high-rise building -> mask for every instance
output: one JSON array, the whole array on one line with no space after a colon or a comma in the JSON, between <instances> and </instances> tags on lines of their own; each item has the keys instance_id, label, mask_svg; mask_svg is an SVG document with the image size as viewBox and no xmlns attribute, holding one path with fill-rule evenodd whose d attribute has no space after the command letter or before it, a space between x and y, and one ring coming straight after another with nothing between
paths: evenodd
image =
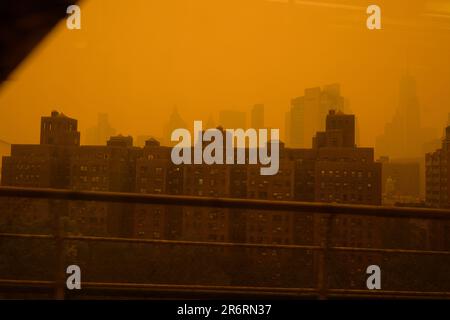
<instances>
[{"instance_id":1,"label":"high-rise building","mask_svg":"<svg viewBox=\"0 0 450 320\"><path fill-rule=\"evenodd\" d=\"M322 89L319 87L305 89L304 95L291 100L290 119L288 127L289 127L290 137L289 145L295 148L308 147L310 146L308 137L312 137L316 132L325 130L323 119L327 116L328 110L332 109L334 110L344 112L345 100L340 94L340 88L339 84L332 84L326 86Z\"/></svg>"},{"instance_id":2,"label":"high-rise building","mask_svg":"<svg viewBox=\"0 0 450 320\"><path fill-rule=\"evenodd\" d=\"M97 126L87 129L86 140L86 144L93 145L104 145L110 137L116 135L116 129L112 128L109 122L108 115L109 114L102 113L98 114Z\"/></svg>"},{"instance_id":3,"label":"high-rise building","mask_svg":"<svg viewBox=\"0 0 450 320\"><path fill-rule=\"evenodd\" d=\"M417 95L416 83L413 77L405 74L400 80L399 93L399 102L397 110L391 122L387 123L383 134L377 138L376 145L377 153L381 156L387 156L392 159L405 158L417 158L422 156L422 149L424 144L432 141L435 136L434 130L430 128L422 128L420 118L420 107Z\"/></svg>"},{"instance_id":4,"label":"high-rise building","mask_svg":"<svg viewBox=\"0 0 450 320\"><path fill-rule=\"evenodd\" d=\"M170 115L169 120L165 126L164 129L162 140L163 144L167 145L168 146L173 146L178 142L172 142L171 139L171 135L174 130L181 128L187 128L185 122L180 115L176 106L173 110L172 114Z\"/></svg>"},{"instance_id":5,"label":"high-rise building","mask_svg":"<svg viewBox=\"0 0 450 320\"><path fill-rule=\"evenodd\" d=\"M69 118L63 114L53 110L50 117L41 117L41 131L40 144L43 145L71 146L80 146L80 134L77 130L77 120Z\"/></svg>"},{"instance_id":6,"label":"high-rise building","mask_svg":"<svg viewBox=\"0 0 450 320\"><path fill-rule=\"evenodd\" d=\"M305 108L302 103L302 98L296 98L291 100L291 108L288 114L288 118L289 116L287 127L289 131L289 139L290 147L297 148L304 147L305 143L304 144L305 134Z\"/></svg>"},{"instance_id":7,"label":"high-rise building","mask_svg":"<svg viewBox=\"0 0 450 320\"><path fill-rule=\"evenodd\" d=\"M432 207L449 208L450 206L450 125L446 129L446 134L442 142L442 147L434 152L426 154L426 204Z\"/></svg>"},{"instance_id":8,"label":"high-rise building","mask_svg":"<svg viewBox=\"0 0 450 320\"><path fill-rule=\"evenodd\" d=\"M5 186L50 188L69 188L70 180L70 160L74 150L79 147L80 134L77 130L77 121L53 110L50 117L41 117L40 145L11 144L11 154L2 158L2 167L1 184ZM24 199L8 199L4 208L0 208L5 217L13 221L26 217L28 225L35 227L43 227L48 226L49 218L57 214L66 215L69 208L68 202L59 202L43 199Z\"/></svg>"},{"instance_id":9,"label":"high-rise building","mask_svg":"<svg viewBox=\"0 0 450 320\"><path fill-rule=\"evenodd\" d=\"M70 158L74 149L79 146L80 134L77 130L77 121L55 111L53 111L50 117L42 117L41 122L40 145L31 145L13 144L11 147L11 155L3 158L2 173L2 185L35 187L58 188L68 188L70 180Z\"/></svg>"},{"instance_id":10,"label":"high-rise building","mask_svg":"<svg viewBox=\"0 0 450 320\"><path fill-rule=\"evenodd\" d=\"M291 151L296 163L295 199L305 201L331 202L357 204L381 205L381 164L374 161L374 148L360 148L355 145L355 115L347 115L340 111L330 110L326 118L326 131L318 132L313 139L313 149L301 149Z\"/></svg>"},{"instance_id":11,"label":"high-rise building","mask_svg":"<svg viewBox=\"0 0 450 320\"><path fill-rule=\"evenodd\" d=\"M285 129L284 134L284 140L287 146L291 146L291 111L288 111L285 113L284 120Z\"/></svg>"},{"instance_id":12,"label":"high-rise building","mask_svg":"<svg viewBox=\"0 0 450 320\"><path fill-rule=\"evenodd\" d=\"M262 104L258 104L254 105L251 111L251 128L257 129L261 129L265 127L264 124L264 105Z\"/></svg>"}]
</instances>

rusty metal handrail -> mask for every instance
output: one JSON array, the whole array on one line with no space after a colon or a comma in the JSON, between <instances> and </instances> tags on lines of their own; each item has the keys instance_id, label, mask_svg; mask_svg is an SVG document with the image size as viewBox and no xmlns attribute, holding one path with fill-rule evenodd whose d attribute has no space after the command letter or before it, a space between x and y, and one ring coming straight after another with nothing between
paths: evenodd
<instances>
[{"instance_id":1,"label":"rusty metal handrail","mask_svg":"<svg viewBox=\"0 0 450 320\"><path fill-rule=\"evenodd\" d=\"M324 225L326 233L320 245L274 244L242 243L195 241L148 239L70 235L63 232L59 213L54 216L54 228L52 234L32 234L0 233L0 238L13 238L48 239L55 242L57 246L57 261L55 281L45 281L6 279L0 279L0 286L48 287L53 288L57 299L63 299L65 294L63 283L64 241L139 243L170 245L213 246L227 247L291 249L310 250L317 253L321 267L317 272L317 288L275 288L223 286L205 286L149 284L105 283L86 282L82 284L87 288L96 288L102 290L117 290L126 292L137 291L156 291L160 290L177 292L181 291L196 293L208 293L218 294L230 292L237 294L258 294L299 296L300 295L312 295L321 298L337 296L370 297L450 297L450 292L388 291L376 291L328 288L324 277L327 273L328 251L342 251L374 253L399 254L450 255L450 251L415 250L401 249L341 247L330 245L331 220L339 214L396 218L408 218L442 220L450 220L450 210L446 210L419 208L399 208L302 202L288 201L274 201L165 195L107 192L101 192L49 189L8 187L0 187L0 197L15 197L78 201L94 201L147 204L156 205L209 207L254 210L289 211L301 214L307 214L311 213L322 214L326 221Z\"/></svg>"},{"instance_id":2,"label":"rusty metal handrail","mask_svg":"<svg viewBox=\"0 0 450 320\"><path fill-rule=\"evenodd\" d=\"M58 189L29 188L17 187L8 187L2 186L0 189L0 197L44 198L58 200L89 201L148 204L159 205L204 207L227 208L272 211L292 211L310 213L358 215L399 218L415 218L445 220L450 220L450 210L421 208L388 207L376 206L321 203L317 203L290 201L280 201L206 197L152 194L109 192L85 191Z\"/></svg>"}]
</instances>

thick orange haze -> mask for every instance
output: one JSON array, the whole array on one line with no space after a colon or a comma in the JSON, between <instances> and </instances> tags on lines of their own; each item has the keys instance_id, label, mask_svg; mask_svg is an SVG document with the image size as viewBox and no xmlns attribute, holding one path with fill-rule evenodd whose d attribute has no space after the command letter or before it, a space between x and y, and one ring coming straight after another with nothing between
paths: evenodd
<instances>
[{"instance_id":1,"label":"thick orange haze","mask_svg":"<svg viewBox=\"0 0 450 320\"><path fill-rule=\"evenodd\" d=\"M416 78L424 126L433 126L440 134L450 111L450 5L445 1L395 0L365 1L322 1L208 0L85 0L82 4L82 30L67 30L63 20L0 88L0 139L14 143L38 142L40 117L55 109L79 120L83 140L87 128L95 125L98 112L106 112L118 133L135 135L148 134L160 136L174 105L189 125L196 119L206 120L212 115L217 123L219 111L226 109L249 111L254 103L265 103L267 126L284 129L284 113L288 110L290 99L303 94L305 88L339 82L343 93L350 101L351 110L358 118L362 145L371 146L395 112L398 99L398 82L402 74L407 71ZM367 31L365 9L369 3L377 3L382 7L383 31Z\"/></svg>"}]
</instances>

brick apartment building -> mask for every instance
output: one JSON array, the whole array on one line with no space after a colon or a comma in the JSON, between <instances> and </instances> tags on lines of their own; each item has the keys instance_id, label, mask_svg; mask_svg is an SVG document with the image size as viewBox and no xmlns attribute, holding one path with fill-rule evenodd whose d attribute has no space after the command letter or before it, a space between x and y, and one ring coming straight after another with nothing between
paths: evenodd
<instances>
[{"instance_id":1,"label":"brick apartment building","mask_svg":"<svg viewBox=\"0 0 450 320\"><path fill-rule=\"evenodd\" d=\"M280 142L280 161L278 174L273 176L260 176L260 165L174 165L170 159L171 148L162 146L154 139L148 140L143 148L133 147L132 137L112 136L104 146L79 146L80 136L77 130L77 121L53 111L51 116L42 118L40 145L12 145L11 157L3 157L2 185L62 188L79 190L129 192L162 194L278 200L311 201L381 205L381 165L373 160L373 149L355 147L355 117L331 110L326 119L325 131L317 133L313 140L313 149L288 149ZM311 243L317 236L312 233L314 221L312 214L295 215L289 212L247 212L214 208L195 208L189 207L109 204L96 202L71 202L66 211L73 231L90 234L131 235L136 237L170 239L186 239L200 241L227 241L288 244L293 243ZM347 244L353 237L350 230L348 236Z\"/></svg>"},{"instance_id":2,"label":"brick apartment building","mask_svg":"<svg viewBox=\"0 0 450 320\"><path fill-rule=\"evenodd\" d=\"M442 147L434 152L426 154L426 204L432 207L443 208L450 208L450 126L446 128L446 133L442 143Z\"/></svg>"}]
</instances>

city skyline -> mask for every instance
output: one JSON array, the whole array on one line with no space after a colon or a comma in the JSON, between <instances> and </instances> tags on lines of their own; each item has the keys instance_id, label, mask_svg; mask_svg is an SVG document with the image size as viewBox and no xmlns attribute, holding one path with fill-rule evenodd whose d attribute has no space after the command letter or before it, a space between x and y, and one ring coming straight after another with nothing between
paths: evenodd
<instances>
[{"instance_id":1,"label":"city skyline","mask_svg":"<svg viewBox=\"0 0 450 320\"><path fill-rule=\"evenodd\" d=\"M0 5L0 78L0 299L136 299L155 300L189 299L173 308L165 303L163 314L175 316L261 316L260 307L268 307L265 316L274 317L282 300L450 298L450 0L177 0L152 1L146 0L70 0L8 1ZM218 308L217 299L232 301Z\"/></svg>"},{"instance_id":2,"label":"city skyline","mask_svg":"<svg viewBox=\"0 0 450 320\"><path fill-rule=\"evenodd\" d=\"M203 0L193 2L183 1L150 4L146 1L137 0L136 5L116 10L120 5L101 6L95 1L86 1L81 4L85 29L71 32L61 22L0 88L0 138L12 142L36 142L33 132L38 128L31 118L46 113L48 109L61 109L80 118L82 132L95 125L97 116L91 112L108 113L118 132L128 132L134 136L148 134L149 127L157 137L164 129L160 119L166 119L175 105L188 124L197 119L205 121L212 113L216 120L220 110L248 111L255 103L264 103L268 127L284 128L284 113L290 109L290 100L301 95L304 89L340 82L343 96L349 99L352 112L358 115L363 145L374 145L376 137L383 133L384 126L394 117L398 103L398 80L407 72L416 77L423 127L441 128L449 110L450 98L448 87L450 73L448 63L450 35L446 28L447 20L428 16L432 14L447 14L445 8L438 9L438 0L426 6L419 0L416 8L403 2L381 1L384 19L383 31L372 33L364 26L365 13L356 12L331 7L299 5L290 7L282 3L270 3L266 1L219 1L213 5Z\"/></svg>"}]
</instances>

